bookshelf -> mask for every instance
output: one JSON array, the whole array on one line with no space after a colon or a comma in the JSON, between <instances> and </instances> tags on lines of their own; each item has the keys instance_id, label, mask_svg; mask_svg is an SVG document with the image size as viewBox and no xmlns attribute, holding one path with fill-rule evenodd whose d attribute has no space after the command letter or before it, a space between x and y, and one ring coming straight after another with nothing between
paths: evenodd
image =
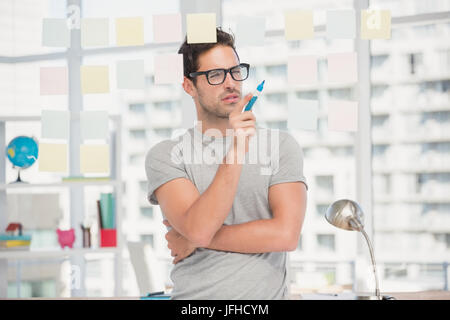
<instances>
[{"instance_id":1,"label":"bookshelf","mask_svg":"<svg viewBox=\"0 0 450 320\"><path fill-rule=\"evenodd\" d=\"M6 298L8 286L8 265L12 262L19 262L32 260L65 259L70 259L71 263L80 266L82 288L71 290L71 297L79 297L86 296L86 289L84 283L86 275L85 256L95 256L100 259L114 257L114 296L122 296L122 271L123 237L121 220L123 207L122 208L123 186L121 172L121 142L122 120L120 115L109 115L110 123L114 123L110 128L110 176L107 178L70 181L61 181L37 183L7 184L6 179L6 167L11 164L7 160L5 153L6 147L6 124L17 122L41 122L41 116L22 116L0 117L0 232L4 232L8 222L6 201L8 192L12 190L19 190L26 193L38 188L68 188L71 200L74 195L77 201L71 201L69 211L71 228L77 229L84 216L84 207L77 196L83 193L84 187L103 187L108 186L112 188L116 203L115 210L117 237L117 247L96 247L94 243L91 248L82 248L82 239L81 234L77 233L73 248L36 249L24 250L14 250L0 251L0 298ZM79 121L79 114L73 112L71 121ZM78 143L76 139L68 143ZM71 154L71 159L77 158ZM22 279L19 274L16 279ZM20 283L16 283L19 288ZM21 273L20 268L17 272Z\"/></svg>"}]
</instances>

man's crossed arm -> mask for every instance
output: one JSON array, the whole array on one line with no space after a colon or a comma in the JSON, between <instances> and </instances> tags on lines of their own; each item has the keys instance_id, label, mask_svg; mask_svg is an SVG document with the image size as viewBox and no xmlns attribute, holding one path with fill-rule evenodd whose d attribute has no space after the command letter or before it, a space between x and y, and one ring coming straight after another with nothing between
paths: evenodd
<instances>
[{"instance_id":1,"label":"man's crossed arm","mask_svg":"<svg viewBox=\"0 0 450 320\"><path fill-rule=\"evenodd\" d=\"M164 225L173 227L166 235L168 246L174 259L173 263L177 263L189 255L198 247L202 247L217 250L244 253L258 253L296 250L305 214L307 197L305 184L298 182L280 183L270 187L268 196L270 209L273 215L272 219L262 219L234 225L222 225L213 235L209 243L199 244L185 236L170 222L177 219L176 215L165 212L166 195L172 194L169 190L177 189L175 181L171 186L161 187L155 192L162 209L169 221L165 220ZM180 178L178 184L197 189L188 179ZM187 192L187 194L195 195L195 192Z\"/></svg>"}]
</instances>

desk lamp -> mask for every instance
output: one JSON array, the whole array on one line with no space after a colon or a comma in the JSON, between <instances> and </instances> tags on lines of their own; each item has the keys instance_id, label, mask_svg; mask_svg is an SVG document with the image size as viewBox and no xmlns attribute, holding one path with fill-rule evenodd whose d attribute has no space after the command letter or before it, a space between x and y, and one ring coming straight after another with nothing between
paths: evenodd
<instances>
[{"instance_id":1,"label":"desk lamp","mask_svg":"<svg viewBox=\"0 0 450 320\"><path fill-rule=\"evenodd\" d=\"M327 209L325 217L329 223L339 228L352 231L360 231L366 239L370 252L376 285L375 296L357 296L356 300L387 300L393 299L393 297L387 296L381 296L380 294L378 278L376 270L376 265L372 245L366 232L365 232L363 223L364 219L363 211L357 203L351 200L343 199L334 202Z\"/></svg>"}]
</instances>

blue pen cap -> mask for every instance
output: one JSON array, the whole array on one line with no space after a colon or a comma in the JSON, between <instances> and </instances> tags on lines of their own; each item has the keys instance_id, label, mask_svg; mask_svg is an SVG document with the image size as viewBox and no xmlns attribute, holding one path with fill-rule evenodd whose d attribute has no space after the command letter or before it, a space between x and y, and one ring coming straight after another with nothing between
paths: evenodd
<instances>
[{"instance_id":1,"label":"blue pen cap","mask_svg":"<svg viewBox=\"0 0 450 320\"><path fill-rule=\"evenodd\" d=\"M264 86L265 80L263 80L261 84L258 85L257 90L257 91L261 92L262 91Z\"/></svg>"}]
</instances>

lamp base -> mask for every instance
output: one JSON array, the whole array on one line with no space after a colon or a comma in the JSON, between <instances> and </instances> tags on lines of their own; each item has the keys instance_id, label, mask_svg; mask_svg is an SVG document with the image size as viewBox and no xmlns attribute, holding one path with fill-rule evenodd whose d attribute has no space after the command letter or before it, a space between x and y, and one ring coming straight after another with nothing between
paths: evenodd
<instances>
[{"instance_id":1,"label":"lamp base","mask_svg":"<svg viewBox=\"0 0 450 320\"><path fill-rule=\"evenodd\" d=\"M354 298L354 300L395 300L397 299L391 296L385 295L381 295L380 299L379 297L375 295L355 295Z\"/></svg>"},{"instance_id":2,"label":"lamp base","mask_svg":"<svg viewBox=\"0 0 450 320\"><path fill-rule=\"evenodd\" d=\"M377 296L375 295L360 293L357 294L352 292L347 292L343 293L339 293L335 294L329 293L315 293L301 294L301 299L304 300L379 300ZM388 295L381 295L381 300L396 300L396 298Z\"/></svg>"}]
</instances>

